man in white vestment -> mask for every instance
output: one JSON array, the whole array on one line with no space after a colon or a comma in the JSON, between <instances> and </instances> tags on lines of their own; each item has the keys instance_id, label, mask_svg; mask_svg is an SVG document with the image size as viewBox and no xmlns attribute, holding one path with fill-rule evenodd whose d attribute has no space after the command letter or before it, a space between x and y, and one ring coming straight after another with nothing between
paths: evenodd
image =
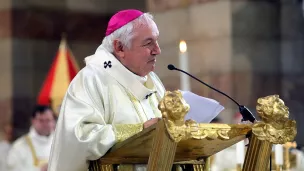
<instances>
[{"instance_id":1,"label":"man in white vestment","mask_svg":"<svg viewBox=\"0 0 304 171\"><path fill-rule=\"evenodd\" d=\"M6 124L3 129L3 138L4 139L0 140L0 171L7 171L6 166L6 162L8 153L11 147L12 132L12 128L10 124Z\"/></svg>"},{"instance_id":2,"label":"man in white vestment","mask_svg":"<svg viewBox=\"0 0 304 171\"><path fill-rule=\"evenodd\" d=\"M301 149L300 151L300 148L295 148L297 149L291 149L291 154L295 155L295 159L296 159L295 164L296 165L289 170L291 171L303 171L304 169L304 153Z\"/></svg>"},{"instance_id":3,"label":"man in white vestment","mask_svg":"<svg viewBox=\"0 0 304 171\"><path fill-rule=\"evenodd\" d=\"M21 137L14 142L10 151L9 152L7 160L7 171L47 171L47 165L52 143L53 133L55 126L55 120L53 111L49 107L45 106L37 106L34 111L32 117L32 125L30 129L29 133Z\"/></svg>"},{"instance_id":4,"label":"man in white vestment","mask_svg":"<svg viewBox=\"0 0 304 171\"><path fill-rule=\"evenodd\" d=\"M157 107L160 100L164 95L165 89L162 83L154 72L157 55L161 52L157 41L159 34L158 28L153 20L151 15L137 10L124 10L115 14L109 21L105 38L94 54L85 59L86 65L74 78L70 84L63 101L58 120L52 147L48 171L87 171L90 160L96 160L103 156L114 144L127 138L126 134L133 135L154 124L161 118L161 114Z\"/></svg>"}]
</instances>

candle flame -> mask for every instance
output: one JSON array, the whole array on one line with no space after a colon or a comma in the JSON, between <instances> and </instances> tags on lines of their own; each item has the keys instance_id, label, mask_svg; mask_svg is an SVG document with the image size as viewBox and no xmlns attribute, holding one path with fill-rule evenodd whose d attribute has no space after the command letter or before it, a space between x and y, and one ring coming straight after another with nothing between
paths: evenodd
<instances>
[{"instance_id":1,"label":"candle flame","mask_svg":"<svg viewBox=\"0 0 304 171\"><path fill-rule=\"evenodd\" d=\"M187 47L186 42L182 40L182 42L181 40L179 46L180 52L185 53L187 51Z\"/></svg>"}]
</instances>

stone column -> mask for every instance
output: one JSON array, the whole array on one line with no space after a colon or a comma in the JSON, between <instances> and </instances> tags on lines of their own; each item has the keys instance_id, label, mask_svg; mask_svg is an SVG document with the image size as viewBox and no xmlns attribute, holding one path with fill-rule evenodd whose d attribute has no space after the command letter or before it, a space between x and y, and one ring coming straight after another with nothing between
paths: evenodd
<instances>
[{"instance_id":1,"label":"stone column","mask_svg":"<svg viewBox=\"0 0 304 171\"><path fill-rule=\"evenodd\" d=\"M12 34L11 30L12 18L12 4L11 0L3 0L1 1L0 2L0 22L1 20L0 29L0 50L1 54L0 61L0 97L0 133L0 138L1 140L2 130L4 124L10 123L11 119L12 103L12 73L13 75L12 66Z\"/></svg>"},{"instance_id":2,"label":"stone column","mask_svg":"<svg viewBox=\"0 0 304 171\"><path fill-rule=\"evenodd\" d=\"M281 71L280 50L281 46L280 41L280 3L276 1L242 1L232 0L232 18L233 22L232 27L233 31L233 57L231 62L233 66L234 80L234 94L240 101L248 106L255 113L256 100L260 97L275 94L281 94Z\"/></svg>"},{"instance_id":3,"label":"stone column","mask_svg":"<svg viewBox=\"0 0 304 171\"><path fill-rule=\"evenodd\" d=\"M304 85L304 57L304 18L302 8L301 1L295 1L281 0L282 9L281 10L281 50L282 83L282 98L290 109L290 113L291 117L297 121L297 125L298 133L296 139L298 145L303 147L304 143L304 137L301 135L304 135L304 125L299 123L301 123L304 121L304 95L303 91Z\"/></svg>"}]
</instances>

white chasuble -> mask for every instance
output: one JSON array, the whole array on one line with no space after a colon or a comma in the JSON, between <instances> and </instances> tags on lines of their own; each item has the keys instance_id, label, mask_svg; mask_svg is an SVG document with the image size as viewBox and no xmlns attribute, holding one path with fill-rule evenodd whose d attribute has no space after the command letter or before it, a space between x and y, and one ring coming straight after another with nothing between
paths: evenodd
<instances>
[{"instance_id":1,"label":"white chasuble","mask_svg":"<svg viewBox=\"0 0 304 171\"><path fill-rule=\"evenodd\" d=\"M11 147L11 146L10 142L9 142L5 140L1 140L0 143L0 155L1 153L0 158L0 171L7 171L6 166L7 168L7 163L6 165L7 160L7 156L9 151Z\"/></svg>"},{"instance_id":2,"label":"white chasuble","mask_svg":"<svg viewBox=\"0 0 304 171\"><path fill-rule=\"evenodd\" d=\"M39 135L35 130L34 128L31 128L29 133L21 137L14 142L8 154L7 161L7 171L40 171L41 167L42 167L48 163L49 156L50 154L53 136L53 135L47 136L49 137Z\"/></svg>"},{"instance_id":3,"label":"white chasuble","mask_svg":"<svg viewBox=\"0 0 304 171\"><path fill-rule=\"evenodd\" d=\"M95 54L85 59L86 65L75 77L70 84L62 104L55 133L49 165L48 171L86 171L88 167L88 161L98 159L104 155L115 143L123 140L129 137L121 137L123 131L129 128L128 132L137 133L143 129L143 123L152 118L161 117L161 113L158 109L158 102L164 95L165 91L164 87L158 77L152 72L148 74L144 83L142 82L142 78L132 73L126 68L110 53L104 49L102 45L97 50Z\"/></svg>"}]
</instances>

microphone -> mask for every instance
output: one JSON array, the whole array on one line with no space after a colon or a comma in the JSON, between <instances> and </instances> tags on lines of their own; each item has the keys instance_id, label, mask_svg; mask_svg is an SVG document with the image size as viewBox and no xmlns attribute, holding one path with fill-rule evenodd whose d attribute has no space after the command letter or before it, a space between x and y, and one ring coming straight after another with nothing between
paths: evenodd
<instances>
[{"instance_id":1,"label":"microphone","mask_svg":"<svg viewBox=\"0 0 304 171\"><path fill-rule=\"evenodd\" d=\"M201 83L215 91L225 96L231 100L237 105L242 116L242 121L248 121L248 120L253 123L257 120L256 119L249 109L246 106L242 105L241 105L235 100L226 94L215 88L211 86L200 80L194 76L188 73L187 72L177 68L174 65L170 64L168 66L169 71L170 70L176 70L181 72L187 75Z\"/></svg>"}]
</instances>

